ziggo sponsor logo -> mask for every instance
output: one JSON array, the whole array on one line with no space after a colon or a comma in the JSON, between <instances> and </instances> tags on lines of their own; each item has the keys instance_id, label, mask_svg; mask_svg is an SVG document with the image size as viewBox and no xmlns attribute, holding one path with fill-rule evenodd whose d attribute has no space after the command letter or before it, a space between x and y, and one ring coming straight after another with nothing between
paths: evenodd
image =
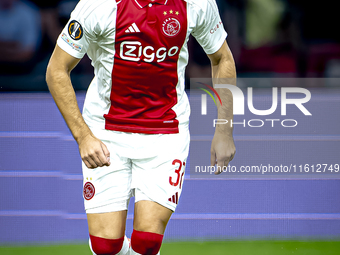
<instances>
[{"instance_id":1,"label":"ziggo sponsor logo","mask_svg":"<svg viewBox=\"0 0 340 255\"><path fill-rule=\"evenodd\" d=\"M120 48L120 57L125 60L138 62L139 61L144 61L149 63L155 61L160 62L164 61L167 57L172 57L176 55L179 51L179 47L175 46L174 46L169 49L165 48L166 47L161 47L156 50L153 46L143 46L141 42L137 41L125 41L121 43Z\"/></svg>"}]
</instances>

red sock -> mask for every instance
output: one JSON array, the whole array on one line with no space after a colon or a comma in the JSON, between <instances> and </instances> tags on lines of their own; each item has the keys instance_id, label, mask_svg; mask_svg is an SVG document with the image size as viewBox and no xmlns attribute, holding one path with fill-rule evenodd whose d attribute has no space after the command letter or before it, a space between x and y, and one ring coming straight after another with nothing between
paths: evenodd
<instances>
[{"instance_id":1,"label":"red sock","mask_svg":"<svg viewBox=\"0 0 340 255\"><path fill-rule=\"evenodd\" d=\"M114 255L118 253L119 253L122 248L124 240L124 237L117 239L107 239L90 235L91 244L93 252L97 254L98 255Z\"/></svg>"},{"instance_id":2,"label":"red sock","mask_svg":"<svg viewBox=\"0 0 340 255\"><path fill-rule=\"evenodd\" d=\"M145 232L134 230L133 231L131 238L131 246L134 251L140 254L145 255L156 255L159 251L162 243L163 235L158 234L149 232Z\"/></svg>"}]
</instances>

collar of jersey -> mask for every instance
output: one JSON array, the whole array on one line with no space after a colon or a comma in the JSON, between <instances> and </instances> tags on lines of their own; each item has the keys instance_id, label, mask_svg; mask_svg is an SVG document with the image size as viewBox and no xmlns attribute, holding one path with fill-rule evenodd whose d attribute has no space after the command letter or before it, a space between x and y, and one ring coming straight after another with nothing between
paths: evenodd
<instances>
[{"instance_id":1,"label":"collar of jersey","mask_svg":"<svg viewBox=\"0 0 340 255\"><path fill-rule=\"evenodd\" d=\"M143 8L149 4L149 3L153 4L155 3L163 5L167 5L165 4L169 1L167 0L135 0L135 1L139 7Z\"/></svg>"}]
</instances>

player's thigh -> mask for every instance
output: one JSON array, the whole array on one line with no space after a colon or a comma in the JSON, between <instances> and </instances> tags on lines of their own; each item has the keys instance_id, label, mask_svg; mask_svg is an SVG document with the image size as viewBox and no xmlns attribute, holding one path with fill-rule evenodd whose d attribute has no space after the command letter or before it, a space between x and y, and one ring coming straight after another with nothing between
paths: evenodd
<instances>
[{"instance_id":1,"label":"player's thigh","mask_svg":"<svg viewBox=\"0 0 340 255\"><path fill-rule=\"evenodd\" d=\"M125 233L125 226L127 215L127 209L122 211L111 212L103 213L95 213L87 214L88 226L90 235L104 238L109 239L117 239L123 237Z\"/></svg>"},{"instance_id":2,"label":"player's thigh","mask_svg":"<svg viewBox=\"0 0 340 255\"><path fill-rule=\"evenodd\" d=\"M135 203L135 206L133 228L138 231L150 232L159 234L163 235L167 224L171 216L173 211L153 201L142 200Z\"/></svg>"},{"instance_id":3,"label":"player's thigh","mask_svg":"<svg viewBox=\"0 0 340 255\"><path fill-rule=\"evenodd\" d=\"M83 170L83 179L84 187L83 191L84 203L88 221L89 233L94 236L110 239L117 239L124 236L127 211L129 200L132 194L131 187L131 161L119 152L121 152L120 144L116 142L120 137L114 133L106 130L91 130L95 135L105 143L110 152L111 158L111 165L94 169L88 169L84 163L82 164Z\"/></svg>"},{"instance_id":4,"label":"player's thigh","mask_svg":"<svg viewBox=\"0 0 340 255\"><path fill-rule=\"evenodd\" d=\"M172 211L175 211L181 195L183 185L186 162L188 156L189 142L190 138L188 130L183 133L164 135L158 137L156 141L146 142L145 151L149 151L151 152L148 158L132 159L132 170L133 182L132 186L135 190L135 199L136 203L143 200L152 201Z\"/></svg>"},{"instance_id":5,"label":"player's thigh","mask_svg":"<svg viewBox=\"0 0 340 255\"><path fill-rule=\"evenodd\" d=\"M186 161L188 154L190 136L188 130L176 134L164 135L158 136L157 140L145 141L145 150L151 152L148 158L132 159L133 183L135 190L135 206L134 229L141 231L163 234L169 220L179 201L183 184Z\"/></svg>"}]
</instances>

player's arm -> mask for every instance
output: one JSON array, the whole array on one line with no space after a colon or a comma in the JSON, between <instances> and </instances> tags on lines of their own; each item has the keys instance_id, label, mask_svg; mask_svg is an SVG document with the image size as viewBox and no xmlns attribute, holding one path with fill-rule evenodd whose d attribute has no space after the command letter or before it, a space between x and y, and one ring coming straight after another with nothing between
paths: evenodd
<instances>
[{"instance_id":1,"label":"player's arm","mask_svg":"<svg viewBox=\"0 0 340 255\"><path fill-rule=\"evenodd\" d=\"M91 131L85 122L82 116L77 103L75 92L71 83L70 74L73 68L79 63L80 59L74 57L65 52L57 45L52 55L47 68L46 77L47 85L60 111L79 147L79 151L82 159L88 168L93 168L110 165L109 156L109 152L104 143L103 143L93 135Z\"/></svg>"},{"instance_id":2,"label":"player's arm","mask_svg":"<svg viewBox=\"0 0 340 255\"><path fill-rule=\"evenodd\" d=\"M233 100L231 92L225 88L218 88L216 90L220 97L223 104L217 103L218 115L218 119L223 119L227 120L228 125L216 125L215 132L211 147L211 165L215 165L220 166L219 170L221 170L223 166L227 166L233 158L236 151L233 138L233 128L229 124L233 118ZM224 43L218 51L213 54L207 55L210 59L212 68L213 83L236 85L236 70L234 60L231 52L225 40ZM215 174L219 174L221 172L215 172ZM219 103L219 100L215 101Z\"/></svg>"}]
</instances>

